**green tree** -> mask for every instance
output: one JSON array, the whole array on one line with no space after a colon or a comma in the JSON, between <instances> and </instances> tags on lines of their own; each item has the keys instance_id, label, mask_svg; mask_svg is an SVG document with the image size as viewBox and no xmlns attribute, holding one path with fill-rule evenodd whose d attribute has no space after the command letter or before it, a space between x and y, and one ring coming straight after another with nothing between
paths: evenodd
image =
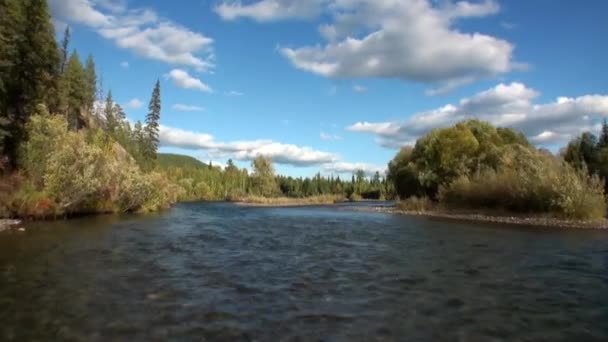
<instances>
[{"instance_id":1,"label":"green tree","mask_svg":"<svg viewBox=\"0 0 608 342\"><path fill-rule=\"evenodd\" d=\"M85 76L83 68L76 50L74 50L70 56L66 66L64 76L65 84L67 87L67 117L71 128L76 129L83 127L84 123L84 119L81 114L85 107L86 99L85 84L86 86Z\"/></svg>"},{"instance_id":2,"label":"green tree","mask_svg":"<svg viewBox=\"0 0 608 342\"><path fill-rule=\"evenodd\" d=\"M597 146L598 149L600 149L608 147L608 122L605 118L603 121L599 139Z\"/></svg>"},{"instance_id":3,"label":"green tree","mask_svg":"<svg viewBox=\"0 0 608 342\"><path fill-rule=\"evenodd\" d=\"M151 99L149 105L149 111L146 117L146 124L144 129L145 133L146 141L144 148L144 157L150 160L155 160L159 142L159 123L161 112L161 105L160 84L159 80L157 80L153 90Z\"/></svg>"},{"instance_id":4,"label":"green tree","mask_svg":"<svg viewBox=\"0 0 608 342\"><path fill-rule=\"evenodd\" d=\"M84 69L85 87L85 106L89 112L93 107L96 99L97 93L97 79L95 67L95 63L92 55L89 54L86 61Z\"/></svg>"},{"instance_id":5,"label":"green tree","mask_svg":"<svg viewBox=\"0 0 608 342\"><path fill-rule=\"evenodd\" d=\"M275 196L279 193L278 184L276 183L274 169L271 158L260 155L252 161L253 174L252 175L252 189L254 194L269 197Z\"/></svg>"},{"instance_id":6,"label":"green tree","mask_svg":"<svg viewBox=\"0 0 608 342\"><path fill-rule=\"evenodd\" d=\"M60 73L63 74L65 70L67 63L69 55L68 48L69 50L70 34L70 30L69 26L66 26L63 37L61 42L60 61Z\"/></svg>"},{"instance_id":7,"label":"green tree","mask_svg":"<svg viewBox=\"0 0 608 342\"><path fill-rule=\"evenodd\" d=\"M109 90L106 97L105 102L103 113L105 118L105 128L107 132L111 135L115 132L118 123L117 119L115 115L115 105L112 96L111 90Z\"/></svg>"},{"instance_id":8,"label":"green tree","mask_svg":"<svg viewBox=\"0 0 608 342\"><path fill-rule=\"evenodd\" d=\"M4 154L9 157L12 167L16 166L17 149L20 143L27 138L25 130L25 125L37 104L44 103L51 105L51 109L56 109L57 87L57 77L59 70L59 57L48 7L46 0L31 0L27 1L5 0L0 3L1 18L0 23L0 38L2 42L0 50L1 77L0 114L8 124L4 125L11 134L5 138L3 149Z\"/></svg>"}]
</instances>

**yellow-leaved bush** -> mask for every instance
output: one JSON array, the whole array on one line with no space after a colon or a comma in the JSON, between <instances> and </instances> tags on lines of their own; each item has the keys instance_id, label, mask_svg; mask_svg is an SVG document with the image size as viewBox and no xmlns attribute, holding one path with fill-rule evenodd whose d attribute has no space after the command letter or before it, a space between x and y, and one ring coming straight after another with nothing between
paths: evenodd
<instances>
[{"instance_id":1,"label":"yellow-leaved bush","mask_svg":"<svg viewBox=\"0 0 608 342\"><path fill-rule=\"evenodd\" d=\"M14 216L47 217L74 214L113 212L140 212L155 211L167 207L176 201L182 189L169 181L164 176L157 172L144 173L123 147L99 131L69 131L65 117L57 115L49 115L42 106L27 124L28 141L23 144L20 151L20 163L26 176L15 193L7 199L2 199L5 210Z\"/></svg>"}]
</instances>

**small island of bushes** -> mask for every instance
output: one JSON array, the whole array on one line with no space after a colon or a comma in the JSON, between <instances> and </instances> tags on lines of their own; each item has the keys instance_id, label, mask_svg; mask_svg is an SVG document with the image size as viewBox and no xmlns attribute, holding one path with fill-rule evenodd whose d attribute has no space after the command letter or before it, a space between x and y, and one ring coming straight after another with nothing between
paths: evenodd
<instances>
[{"instance_id":1,"label":"small island of bushes","mask_svg":"<svg viewBox=\"0 0 608 342\"><path fill-rule=\"evenodd\" d=\"M534 147L523 134L508 128L496 128L488 123L476 120L469 120L458 123L452 127L433 130L417 140L415 146L402 148L388 166L388 178L394 185L396 193L403 200L398 203L398 208L405 212L456 213L463 212L486 213L491 216L515 215L521 217L528 216L586 221L603 221L606 213L606 205L604 181L601 165L608 165L608 152L608 128L606 123L599 141L587 132L573 141L557 156L548 151Z\"/></svg>"}]
</instances>

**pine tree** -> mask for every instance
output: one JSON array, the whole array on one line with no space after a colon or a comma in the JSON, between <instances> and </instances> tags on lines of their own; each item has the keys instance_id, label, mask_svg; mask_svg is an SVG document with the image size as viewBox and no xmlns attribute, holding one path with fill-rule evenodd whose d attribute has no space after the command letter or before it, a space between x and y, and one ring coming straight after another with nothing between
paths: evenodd
<instances>
[{"instance_id":1,"label":"pine tree","mask_svg":"<svg viewBox=\"0 0 608 342\"><path fill-rule=\"evenodd\" d=\"M65 85L67 88L67 117L71 128L78 129L82 127L84 123L81 113L86 104L85 77L84 70L80 61L79 56L75 49L70 56L66 66L64 75L63 76Z\"/></svg>"},{"instance_id":2,"label":"pine tree","mask_svg":"<svg viewBox=\"0 0 608 342\"><path fill-rule=\"evenodd\" d=\"M126 119L126 115L124 111L120 105L119 104L115 104L114 107L114 116L118 124L121 125Z\"/></svg>"},{"instance_id":3,"label":"pine tree","mask_svg":"<svg viewBox=\"0 0 608 342\"><path fill-rule=\"evenodd\" d=\"M70 37L70 30L69 26L66 26L63 38L61 42L61 47L60 56L61 60L60 65L60 73L63 74L68 60L68 53Z\"/></svg>"},{"instance_id":4,"label":"pine tree","mask_svg":"<svg viewBox=\"0 0 608 342\"><path fill-rule=\"evenodd\" d=\"M598 143L598 149L602 149L603 148L608 147L608 121L604 118L601 131Z\"/></svg>"},{"instance_id":5,"label":"pine tree","mask_svg":"<svg viewBox=\"0 0 608 342\"><path fill-rule=\"evenodd\" d=\"M7 127L11 135L5 139L3 149L4 154L9 157L12 167L16 166L17 149L20 143L26 139L24 127L26 123L38 104L46 103L52 111L57 110L57 84L60 60L48 7L46 0L31 0L27 1L5 0L0 3L1 18L0 23L0 33L2 40L8 42L8 46L0 43L0 61L3 65L2 75L3 85L0 115L9 121Z\"/></svg>"},{"instance_id":6,"label":"pine tree","mask_svg":"<svg viewBox=\"0 0 608 342\"><path fill-rule=\"evenodd\" d=\"M84 70L85 82L85 96L86 100L85 105L89 111L93 109L97 94L97 79L95 67L95 63L92 55L89 54L86 61Z\"/></svg>"},{"instance_id":7,"label":"pine tree","mask_svg":"<svg viewBox=\"0 0 608 342\"><path fill-rule=\"evenodd\" d=\"M104 109L103 113L105 118L105 129L109 134L113 134L115 130L117 125L117 121L115 115L114 107L114 103L111 90L109 90L106 97Z\"/></svg>"},{"instance_id":8,"label":"pine tree","mask_svg":"<svg viewBox=\"0 0 608 342\"><path fill-rule=\"evenodd\" d=\"M22 19L22 14L21 7L18 1L14 0L0 0L0 99L0 156L4 153L8 153L9 148L4 144L9 138L11 131L14 127L14 107L11 109L11 103L14 98L10 98L12 91L15 86L14 67L17 60L16 47L20 34L18 30L21 25Z\"/></svg>"},{"instance_id":9,"label":"pine tree","mask_svg":"<svg viewBox=\"0 0 608 342\"><path fill-rule=\"evenodd\" d=\"M149 105L149 111L146 118L146 125L144 129L146 138L146 141L144 151L144 157L150 160L155 160L159 142L159 123L161 110L160 83L157 79Z\"/></svg>"}]
</instances>

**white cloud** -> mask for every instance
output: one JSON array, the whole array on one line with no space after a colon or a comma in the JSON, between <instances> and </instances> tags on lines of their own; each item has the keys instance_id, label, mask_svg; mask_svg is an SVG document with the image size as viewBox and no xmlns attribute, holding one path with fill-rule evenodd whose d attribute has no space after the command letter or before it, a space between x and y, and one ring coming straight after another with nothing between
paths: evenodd
<instances>
[{"instance_id":1,"label":"white cloud","mask_svg":"<svg viewBox=\"0 0 608 342\"><path fill-rule=\"evenodd\" d=\"M320 133L320 139L323 140L327 141L334 140L342 140L342 137L338 135L326 133L322 131Z\"/></svg>"},{"instance_id":2,"label":"white cloud","mask_svg":"<svg viewBox=\"0 0 608 342\"><path fill-rule=\"evenodd\" d=\"M133 98L127 103L126 104L126 108L133 109L138 109L142 107L143 106L143 102L137 98Z\"/></svg>"},{"instance_id":3,"label":"white cloud","mask_svg":"<svg viewBox=\"0 0 608 342\"><path fill-rule=\"evenodd\" d=\"M543 104L532 103L540 94L536 90L526 87L523 83L500 84L495 87L461 100L457 105L449 104L433 110L417 113L402 121L386 122L358 122L348 127L349 131L370 133L376 136L378 143L386 147L395 148L414 142L418 137L435 128L449 126L461 120L475 118L487 121L498 126L512 127L521 131L529 137L532 142L545 145L563 143L586 130L595 130L599 121L608 116L608 95L585 95L575 98L561 97L552 102Z\"/></svg>"},{"instance_id":4,"label":"white cloud","mask_svg":"<svg viewBox=\"0 0 608 342\"><path fill-rule=\"evenodd\" d=\"M318 165L326 172L350 174L358 170L362 170L371 176L377 171L383 174L386 168L366 163L353 163L342 161L340 157L333 153L295 145L266 140L237 141L225 142L216 141L212 135L161 125L159 135L161 146L206 151L206 157L214 160L230 158L242 161L249 161L261 155L272 157L274 163L299 167L308 167ZM212 164L217 165L215 160Z\"/></svg>"},{"instance_id":5,"label":"white cloud","mask_svg":"<svg viewBox=\"0 0 608 342\"><path fill-rule=\"evenodd\" d=\"M211 87L204 83L200 80L190 75L185 71L181 69L172 69L165 77L172 80L175 85L181 88L198 90L203 92L207 92L209 93L213 91Z\"/></svg>"},{"instance_id":6,"label":"white cloud","mask_svg":"<svg viewBox=\"0 0 608 342\"><path fill-rule=\"evenodd\" d=\"M103 37L114 41L117 46L130 50L143 57L177 65L183 65L193 67L200 71L212 70L214 57L212 49L213 40L204 35L190 30L166 19L161 18L153 11L149 9L128 9L126 1L120 0L50 0L49 3L53 16L57 19L85 25L94 30Z\"/></svg>"},{"instance_id":7,"label":"white cloud","mask_svg":"<svg viewBox=\"0 0 608 342\"><path fill-rule=\"evenodd\" d=\"M360 93L362 93L367 92L368 88L364 86L358 85L354 85L353 88L354 91Z\"/></svg>"},{"instance_id":8,"label":"white cloud","mask_svg":"<svg viewBox=\"0 0 608 342\"><path fill-rule=\"evenodd\" d=\"M351 174L359 170L363 170L366 174L366 175L371 176L377 172L384 174L386 170L386 167L381 167L376 165L365 163L334 162L323 165L323 169L325 172L329 172L345 174Z\"/></svg>"},{"instance_id":9,"label":"white cloud","mask_svg":"<svg viewBox=\"0 0 608 342\"><path fill-rule=\"evenodd\" d=\"M129 62L125 61L121 62L120 65L121 67L126 69L130 67Z\"/></svg>"},{"instance_id":10,"label":"white cloud","mask_svg":"<svg viewBox=\"0 0 608 342\"><path fill-rule=\"evenodd\" d=\"M225 95L230 96L242 96L245 94L243 93L238 91L233 90L225 92Z\"/></svg>"},{"instance_id":11,"label":"white cloud","mask_svg":"<svg viewBox=\"0 0 608 342\"><path fill-rule=\"evenodd\" d=\"M287 164L297 166L305 166L318 165L337 161L338 157L333 153L315 150L309 147L302 147L294 145L275 142L271 140L238 141L228 142L218 142L210 134L199 133L161 125L159 134L161 145L198 150L206 150L217 156L229 156L238 160L251 160L260 155L271 156L274 162L281 164Z\"/></svg>"},{"instance_id":12,"label":"white cloud","mask_svg":"<svg viewBox=\"0 0 608 342\"><path fill-rule=\"evenodd\" d=\"M326 43L300 47L284 47L279 50L296 68L331 78L388 78L428 83L439 87L434 93L441 93L467 83L505 73L522 65L513 62L513 45L507 41L481 33L468 33L454 27L456 21L466 18L488 16L498 12L499 6L495 0L486 0L474 2L465 1L399 0L323 0L310 1L263 0L247 4L223 2L216 10L224 19L234 19L240 17L249 17L259 21L268 21L292 18L304 18L326 13L330 21L320 26L319 31Z\"/></svg>"},{"instance_id":13,"label":"white cloud","mask_svg":"<svg viewBox=\"0 0 608 342\"><path fill-rule=\"evenodd\" d=\"M320 14L322 9L322 4L328 2L327 0L262 0L257 2L248 4L244 4L240 1L225 1L216 6L214 10L219 15L225 20L234 20L243 17L252 19L261 22L265 22L296 18L303 19L312 18Z\"/></svg>"},{"instance_id":14,"label":"white cloud","mask_svg":"<svg viewBox=\"0 0 608 342\"><path fill-rule=\"evenodd\" d=\"M182 104L174 104L172 107L173 110L180 111L187 111L191 112L200 111L204 111L204 108L199 106Z\"/></svg>"}]
</instances>

